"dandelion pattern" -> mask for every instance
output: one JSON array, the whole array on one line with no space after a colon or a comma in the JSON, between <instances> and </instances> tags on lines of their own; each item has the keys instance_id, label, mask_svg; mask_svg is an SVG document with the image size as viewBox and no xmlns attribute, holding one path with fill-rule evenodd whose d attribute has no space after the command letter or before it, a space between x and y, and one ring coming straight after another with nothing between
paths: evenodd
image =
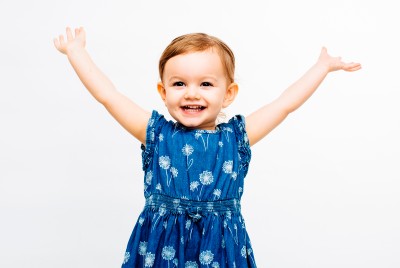
<instances>
[{"instance_id":1,"label":"dandelion pattern","mask_svg":"<svg viewBox=\"0 0 400 268\"><path fill-rule=\"evenodd\" d=\"M192 181L190 184L190 191L194 191L197 190L197 189L200 184L198 181Z\"/></svg>"},{"instance_id":2,"label":"dandelion pattern","mask_svg":"<svg viewBox=\"0 0 400 268\"><path fill-rule=\"evenodd\" d=\"M175 178L178 176L178 171L175 167L171 167L171 169L170 169L172 177Z\"/></svg>"},{"instance_id":3,"label":"dandelion pattern","mask_svg":"<svg viewBox=\"0 0 400 268\"><path fill-rule=\"evenodd\" d=\"M220 266L218 262L213 262L211 266L213 268L220 268Z\"/></svg>"},{"instance_id":4,"label":"dandelion pattern","mask_svg":"<svg viewBox=\"0 0 400 268\"><path fill-rule=\"evenodd\" d=\"M147 252L145 256L144 266L147 267L153 267L155 258L155 254L150 253L152 252Z\"/></svg>"},{"instance_id":5,"label":"dandelion pattern","mask_svg":"<svg viewBox=\"0 0 400 268\"><path fill-rule=\"evenodd\" d=\"M198 268L198 264L194 261L186 261L185 264L185 268Z\"/></svg>"},{"instance_id":6,"label":"dandelion pattern","mask_svg":"<svg viewBox=\"0 0 400 268\"><path fill-rule=\"evenodd\" d=\"M151 185L152 180L153 176L153 173L150 169L150 171L146 173L145 180L145 181L147 185Z\"/></svg>"},{"instance_id":7,"label":"dandelion pattern","mask_svg":"<svg viewBox=\"0 0 400 268\"><path fill-rule=\"evenodd\" d=\"M145 267L178 267L193 268L206 267L210 268L256 267L252 247L240 211L240 200L243 193L243 183L246 176L251 155L243 117L235 116L229 122L218 125L215 130L200 130L188 129L178 123L168 121L161 115L154 111L148 124L146 136L146 144L142 146L142 154L146 205L139 217L123 257L122 268Z\"/></svg>"},{"instance_id":8,"label":"dandelion pattern","mask_svg":"<svg viewBox=\"0 0 400 268\"><path fill-rule=\"evenodd\" d=\"M231 178L235 181L237 178L237 173L236 172L232 172L231 174Z\"/></svg>"},{"instance_id":9,"label":"dandelion pattern","mask_svg":"<svg viewBox=\"0 0 400 268\"><path fill-rule=\"evenodd\" d=\"M138 221L139 224L142 225L143 225L145 219L141 217L140 217Z\"/></svg>"},{"instance_id":10,"label":"dandelion pattern","mask_svg":"<svg viewBox=\"0 0 400 268\"><path fill-rule=\"evenodd\" d=\"M156 186L156 190L160 191L161 192L162 191L162 187L160 183L159 182Z\"/></svg>"},{"instance_id":11,"label":"dandelion pattern","mask_svg":"<svg viewBox=\"0 0 400 268\"><path fill-rule=\"evenodd\" d=\"M241 250L241 256L245 258L247 257L247 255L246 246L243 246Z\"/></svg>"},{"instance_id":12,"label":"dandelion pattern","mask_svg":"<svg viewBox=\"0 0 400 268\"><path fill-rule=\"evenodd\" d=\"M199 175L199 179L202 185L198 196L198 200L200 200L201 193L204 185L210 185L213 181L214 179L212 173L209 171L204 171Z\"/></svg>"},{"instance_id":13,"label":"dandelion pattern","mask_svg":"<svg viewBox=\"0 0 400 268\"><path fill-rule=\"evenodd\" d=\"M216 189L213 191L214 199L214 200L218 200L220 198L221 194L221 190L220 189Z\"/></svg>"},{"instance_id":14,"label":"dandelion pattern","mask_svg":"<svg viewBox=\"0 0 400 268\"><path fill-rule=\"evenodd\" d=\"M182 152L185 157L186 155L186 166L187 166L186 170L189 170L190 168L193 164L193 158L189 159L189 156L193 153L194 149L193 146L189 145L190 144L185 144L182 149Z\"/></svg>"},{"instance_id":15,"label":"dandelion pattern","mask_svg":"<svg viewBox=\"0 0 400 268\"><path fill-rule=\"evenodd\" d=\"M213 181L213 176L211 172L209 171L203 171L199 176L200 178L200 182L204 185L208 185L212 183Z\"/></svg>"},{"instance_id":16,"label":"dandelion pattern","mask_svg":"<svg viewBox=\"0 0 400 268\"><path fill-rule=\"evenodd\" d=\"M169 261L173 260L175 255L175 249L171 246L165 246L164 248L163 246L162 253L162 257L163 259L168 261L168 268L169 266Z\"/></svg>"},{"instance_id":17,"label":"dandelion pattern","mask_svg":"<svg viewBox=\"0 0 400 268\"><path fill-rule=\"evenodd\" d=\"M130 256L130 252L125 252L123 264L126 264L129 260Z\"/></svg>"},{"instance_id":18,"label":"dandelion pattern","mask_svg":"<svg viewBox=\"0 0 400 268\"><path fill-rule=\"evenodd\" d=\"M147 242L143 241L142 240L139 244L139 249L138 251L139 255L143 256L146 255L147 251Z\"/></svg>"},{"instance_id":19,"label":"dandelion pattern","mask_svg":"<svg viewBox=\"0 0 400 268\"><path fill-rule=\"evenodd\" d=\"M170 160L169 156L160 156L159 159L159 166L166 171L166 178L168 188L169 186L169 182L168 169L169 169L171 164L171 160Z\"/></svg>"},{"instance_id":20,"label":"dandelion pattern","mask_svg":"<svg viewBox=\"0 0 400 268\"><path fill-rule=\"evenodd\" d=\"M233 161L231 160L227 161L226 160L223 164L222 168L224 173L231 174L233 171Z\"/></svg>"},{"instance_id":21,"label":"dandelion pattern","mask_svg":"<svg viewBox=\"0 0 400 268\"><path fill-rule=\"evenodd\" d=\"M213 261L214 255L210 250L205 250L207 251L202 251L200 254L199 258L200 262L202 265L206 265L208 266Z\"/></svg>"}]
</instances>

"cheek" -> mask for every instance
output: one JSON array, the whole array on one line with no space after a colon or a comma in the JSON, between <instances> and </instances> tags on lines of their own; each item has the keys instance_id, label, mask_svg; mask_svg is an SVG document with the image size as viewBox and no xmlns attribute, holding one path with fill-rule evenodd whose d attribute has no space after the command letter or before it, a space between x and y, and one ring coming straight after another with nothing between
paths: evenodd
<instances>
[{"instance_id":1,"label":"cheek","mask_svg":"<svg viewBox=\"0 0 400 268\"><path fill-rule=\"evenodd\" d=\"M165 102L166 105L171 106L178 105L178 96L177 96L174 94L169 93L169 94L166 95Z\"/></svg>"},{"instance_id":2,"label":"cheek","mask_svg":"<svg viewBox=\"0 0 400 268\"><path fill-rule=\"evenodd\" d=\"M210 97L213 99L213 102L219 105L223 105L221 104L223 103L225 98L225 94L222 92L218 92L214 94L212 94L214 95Z\"/></svg>"}]
</instances>

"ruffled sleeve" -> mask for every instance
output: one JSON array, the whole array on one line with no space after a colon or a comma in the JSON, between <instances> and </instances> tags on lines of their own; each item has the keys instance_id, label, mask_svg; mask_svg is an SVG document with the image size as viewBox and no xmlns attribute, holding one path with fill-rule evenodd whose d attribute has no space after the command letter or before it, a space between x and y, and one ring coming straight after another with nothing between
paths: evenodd
<instances>
[{"instance_id":1,"label":"ruffled sleeve","mask_svg":"<svg viewBox=\"0 0 400 268\"><path fill-rule=\"evenodd\" d=\"M166 120L163 115L159 114L157 111L153 110L150 119L149 119L146 131L146 145L142 144L141 146L142 152L142 166L143 170L146 170L150 164L152 160L153 153L156 146L156 139L160 133L163 125L166 121Z\"/></svg>"},{"instance_id":2,"label":"ruffled sleeve","mask_svg":"<svg viewBox=\"0 0 400 268\"><path fill-rule=\"evenodd\" d=\"M246 130L245 125L245 120L244 116L240 115L237 115L230 119L228 123L232 124L235 134L237 140L239 156L240 163L240 167L238 168L242 169L244 176L247 174L251 157L251 151L249 141Z\"/></svg>"}]
</instances>

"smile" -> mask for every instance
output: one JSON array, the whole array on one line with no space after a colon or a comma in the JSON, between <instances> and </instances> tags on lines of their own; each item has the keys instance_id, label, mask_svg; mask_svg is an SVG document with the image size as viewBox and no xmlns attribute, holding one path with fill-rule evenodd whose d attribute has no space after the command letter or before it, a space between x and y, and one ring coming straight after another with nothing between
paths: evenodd
<instances>
[{"instance_id":1,"label":"smile","mask_svg":"<svg viewBox=\"0 0 400 268\"><path fill-rule=\"evenodd\" d=\"M191 111L195 112L203 110L207 107L204 106L196 105L188 105L180 107L186 111Z\"/></svg>"}]
</instances>

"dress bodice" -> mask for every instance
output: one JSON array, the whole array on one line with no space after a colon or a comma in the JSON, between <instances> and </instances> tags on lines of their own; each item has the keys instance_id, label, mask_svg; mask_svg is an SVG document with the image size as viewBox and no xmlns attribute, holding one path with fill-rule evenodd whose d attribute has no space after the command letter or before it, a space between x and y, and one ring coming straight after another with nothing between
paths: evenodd
<instances>
[{"instance_id":1,"label":"dress bodice","mask_svg":"<svg viewBox=\"0 0 400 268\"><path fill-rule=\"evenodd\" d=\"M144 183L144 191L146 197L154 193L167 195L176 198L209 201L228 199L233 198L240 199L243 192L243 180L247 173L251 154L245 129L243 116L235 116L229 122L217 125L216 130L203 130L189 129L178 123L167 120L157 112L153 111L148 127L146 141L146 146L142 146L143 168L145 172Z\"/></svg>"}]
</instances>

